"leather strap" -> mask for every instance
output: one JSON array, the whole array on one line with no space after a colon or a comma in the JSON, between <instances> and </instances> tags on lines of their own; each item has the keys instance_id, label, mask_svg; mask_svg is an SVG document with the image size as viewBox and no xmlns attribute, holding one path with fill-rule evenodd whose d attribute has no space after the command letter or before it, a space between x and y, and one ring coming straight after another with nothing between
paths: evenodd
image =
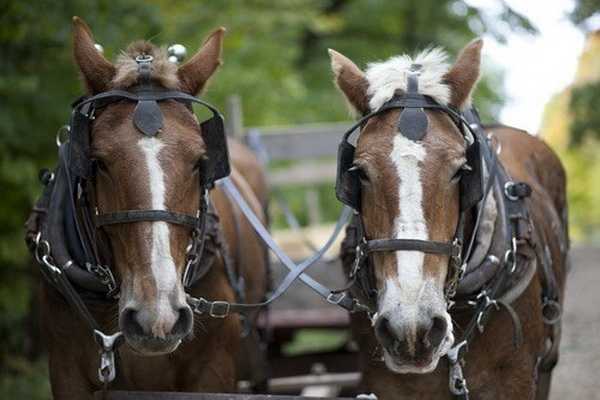
<instances>
[{"instance_id":1,"label":"leather strap","mask_svg":"<svg viewBox=\"0 0 600 400\"><path fill-rule=\"evenodd\" d=\"M335 228L327 242L317 251L313 255L306 259L288 272L279 285L268 299L260 303L251 303L247 304L239 303L231 303L223 301L210 301L203 298L195 298L189 295L187 299L194 312L201 314L207 314L214 317L223 317L230 313L235 312L243 314L268 305L272 303L284 294L287 290L297 279L310 278L304 274L309 267L322 258L322 257L331 247L348 221L351 215L351 208L345 207L342 211ZM232 192L226 191L226 195L239 206L238 198ZM335 291L331 291L328 295L328 301L333 296L342 297ZM261 234L257 230L257 234L265 241ZM249 214L245 214L247 218ZM344 303L340 305L344 307Z\"/></svg>"},{"instance_id":2,"label":"leather strap","mask_svg":"<svg viewBox=\"0 0 600 400\"><path fill-rule=\"evenodd\" d=\"M366 241L365 248L366 252L406 251L417 251L432 254L436 254L460 257L460 246L451 242L442 242L413 239L375 239Z\"/></svg>"},{"instance_id":3,"label":"leather strap","mask_svg":"<svg viewBox=\"0 0 600 400\"><path fill-rule=\"evenodd\" d=\"M339 305L349 311L356 311L356 304L352 298L345 293L337 293L327 288L304 273L309 267L319 260L332 244L339 233L348 220L351 214L350 209L346 207L342 214L334 232L327 243L319 251L299 265L296 265L282 249L277 244L258 218L254 213L244 198L230 179L226 178L218 182L223 188L227 194L233 198L259 237L273 252L282 263L291 272L283 279L287 286L280 290L275 291L283 293L296 278L298 278L311 289L316 292L328 302Z\"/></svg>"},{"instance_id":4,"label":"leather strap","mask_svg":"<svg viewBox=\"0 0 600 400\"><path fill-rule=\"evenodd\" d=\"M117 212L101 214L96 216L96 226L99 227L110 225L139 222L151 222L162 221L194 228L199 224L200 219L196 217L186 214L164 210L127 210Z\"/></svg>"},{"instance_id":5,"label":"leather strap","mask_svg":"<svg viewBox=\"0 0 600 400\"><path fill-rule=\"evenodd\" d=\"M152 89L143 87L139 89L133 88L129 91L121 90L110 90L82 100L75 106L77 111L87 104L94 103L96 107L101 107L106 104L112 103L119 99L125 99L133 101L155 101L174 100L202 104L215 114L220 115L219 111L215 107L208 103L195 97L179 91L169 90L162 90L155 88Z\"/></svg>"}]
</instances>

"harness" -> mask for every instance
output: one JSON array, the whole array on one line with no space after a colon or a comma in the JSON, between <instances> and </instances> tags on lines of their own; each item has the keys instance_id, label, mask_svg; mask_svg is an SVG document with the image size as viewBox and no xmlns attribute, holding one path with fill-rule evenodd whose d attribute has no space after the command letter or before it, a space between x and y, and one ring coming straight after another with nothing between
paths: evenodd
<instances>
[{"instance_id":1,"label":"harness","mask_svg":"<svg viewBox=\"0 0 600 400\"><path fill-rule=\"evenodd\" d=\"M560 311L558 287L548 259L539 253L537 231L533 229L525 201L531 194L531 188L525 182L514 182L496 157L501 149L495 146L493 136L487 134L481 125L477 111L473 108L464 112L438 103L432 98L419 93L418 81L421 65L413 64L408 72L407 92L397 93L379 109L363 116L345 133L338 149L338 165L336 185L336 197L354 210L354 216L347 229L347 235L342 245L342 261L348 267L349 285L343 290L350 290L372 316L376 310L378 294L375 283L374 271L370 263L370 254L377 252L414 251L449 256L449 270L444 292L449 309L472 311L472 316L456 345L448 352L449 370L449 390L455 399L469 399L469 391L463 369L467 349L477 332L482 333L493 309L504 308L512 318L514 329L513 336L515 347L521 346L522 330L518 316L510 304L528 288L538 266L542 267L544 281L542 293L543 315L544 322L555 327L560 317ZM428 121L425 109L440 111L449 116L465 140L467 165L460 178L460 213L454 237L450 242L411 239L367 238L361 215L361 185L357 169L354 164L355 145L349 142L352 134L365 125L370 118L395 109L401 110L397 123L398 133L413 141L421 140L427 132ZM497 203L499 214L495 222L497 229L484 261L475 265L471 262L486 202L492 195ZM466 223L470 216L472 231L466 233Z\"/></svg>"},{"instance_id":2,"label":"harness","mask_svg":"<svg viewBox=\"0 0 600 400\"><path fill-rule=\"evenodd\" d=\"M344 135L338 149L338 161L336 185L336 196L343 203L355 210L354 224L356 231L355 235L357 240L353 267L350 272L351 282L361 273L362 267L372 252L418 251L430 254L445 255L449 257L451 279L447 282L445 293L447 298L453 298L458 283L465 271L467 265L462 261L468 258L468 253L463 256L464 228L467 215L484 196L482 165L479 137L473 135L464 117L458 110L440 104L432 98L418 93L418 78L421 65L413 64L408 74L408 83L406 93L397 94L379 109L360 118ZM349 140L351 135L360 127L364 126L369 119L388 111L402 109L397 124L398 131L410 140L416 141L422 139L427 132L428 122L424 109L438 110L447 114L458 128L466 142L470 143L466 152L468 168L460 179L460 213L456 231L453 239L447 243L427 240L384 238L370 239L366 238L360 213L361 203L361 185L358 174L358 168L353 167L355 147ZM372 305L376 301L376 294L370 282L375 281L371 278L361 279L363 291ZM469 254L471 249L466 249Z\"/></svg>"},{"instance_id":3,"label":"harness","mask_svg":"<svg viewBox=\"0 0 600 400\"><path fill-rule=\"evenodd\" d=\"M243 196L228 178L230 167L223 118L216 108L202 100L179 91L166 89L152 83L150 79L152 56L137 56L139 84L126 90L111 90L89 97L82 97L74 103L69 124L62 130L69 131L69 139L62 144L58 137L59 161L54 171L43 170L40 175L44 188L26 224L26 241L32 253L40 265L40 270L46 281L57 290L78 313L91 329L101 350L99 377L105 388L116 376L115 353L123 338L122 333L105 334L87 306L88 302L115 302L119 295L119 286L111 270L112 256L103 228L107 226L145 221L150 222L161 221L190 228L190 243L186 250L186 263L182 280L186 292L208 273L218 255L222 259L227 277L235 293L236 302L196 298L188 294L187 301L194 313L215 318L225 318L231 313L245 314L266 306L281 297L297 278L325 299L350 311L358 311L359 304L350 296L329 289L304 273L326 253L349 220L350 210L345 208L330 238L316 253L299 264L295 263L279 248ZM106 106L122 101L134 103L133 124L145 137L159 136L163 125L163 116L158 103L165 101L177 101L191 110L193 104L200 104L212 112L212 117L200 124L201 133L206 149L206 157L202 160L198 182L201 194L196 215L189 215L168 210L140 209L99 214L92 191L97 163L90 157L91 129L97 114ZM210 203L208 193L218 183L230 201L238 206L260 238L275 254L289 271L267 300L253 304L244 303L244 279L232 265L219 224L219 219Z\"/></svg>"}]
</instances>

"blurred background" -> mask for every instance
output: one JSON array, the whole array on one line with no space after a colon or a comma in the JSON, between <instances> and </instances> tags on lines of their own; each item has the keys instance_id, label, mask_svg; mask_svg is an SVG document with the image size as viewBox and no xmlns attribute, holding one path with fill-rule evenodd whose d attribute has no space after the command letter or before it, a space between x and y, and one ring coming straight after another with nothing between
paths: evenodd
<instances>
[{"instance_id":1,"label":"blurred background","mask_svg":"<svg viewBox=\"0 0 600 400\"><path fill-rule=\"evenodd\" d=\"M43 340L36 323L35 290L39 277L23 242L23 224L40 190L36 174L40 168L53 166L56 160L55 133L68 120L70 103L83 92L71 56L71 16L80 15L89 25L111 60L133 40L144 38L161 45L182 43L192 55L209 32L221 25L228 29L224 47L224 63L203 97L225 111L233 94L238 111L243 112L243 126L268 128L273 126L348 121L349 116L342 99L334 88L326 48L335 48L361 65L402 53L414 53L431 45L445 47L452 56L477 35L485 37L484 74L474 99L486 123L496 120L540 134L559 153L568 170L572 238L576 244L591 246L600 242L600 112L600 0L507 1L483 0L385 0L170 1L4 0L0 1L0 398L49 399ZM310 186L282 185L281 192L302 226L316 219L325 224L334 221L340 208L330 182ZM307 191L319 209L319 216L311 216L305 200ZM274 207L274 228L283 228L286 222L280 210ZM270 164L273 171L288 165L284 160ZM595 265L597 252L588 260Z\"/></svg>"}]
</instances>

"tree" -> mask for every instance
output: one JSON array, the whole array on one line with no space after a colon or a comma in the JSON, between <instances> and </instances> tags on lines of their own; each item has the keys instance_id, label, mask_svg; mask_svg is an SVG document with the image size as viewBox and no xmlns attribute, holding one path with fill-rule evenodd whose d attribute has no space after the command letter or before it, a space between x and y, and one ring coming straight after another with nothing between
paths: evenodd
<instances>
[{"instance_id":1,"label":"tree","mask_svg":"<svg viewBox=\"0 0 600 400\"><path fill-rule=\"evenodd\" d=\"M37 179L38 168L51 166L57 161L53 135L68 120L70 103L82 93L71 58L71 17L78 14L89 23L98 41L104 46L107 57L112 58L132 40L143 38L165 45L178 41L185 44L191 52L197 49L203 36L218 25L225 25L229 31L225 43L225 64L208 89L207 98L222 108L227 95L237 93L242 96L246 122L253 125L292 123L348 119L347 112L332 84L326 48L334 47L362 63L424 48L432 44L444 46L453 54L463 45L488 29L501 39L502 33L477 9L455 0L360 1L356 0L206 1L187 1L157 0L148 4L132 0L89 0L35 1L5 0L0 7L0 189L0 339L3 351L0 357L0 391L8 398L46 397L48 393L31 384L31 365L23 356L26 351L25 323L32 297L32 283L39 279L33 268L23 242L23 223L40 189ZM498 110L502 91L496 70L482 80L476 99L486 115L491 118ZM507 8L497 17L530 32L534 29L525 19ZM12 378L25 373L30 374L19 381Z\"/></svg>"}]
</instances>

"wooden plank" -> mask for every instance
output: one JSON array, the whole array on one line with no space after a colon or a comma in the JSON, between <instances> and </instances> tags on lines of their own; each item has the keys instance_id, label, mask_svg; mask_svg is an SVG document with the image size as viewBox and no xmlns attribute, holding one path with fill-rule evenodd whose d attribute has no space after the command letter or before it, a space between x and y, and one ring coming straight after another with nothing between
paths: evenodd
<instances>
[{"instance_id":1,"label":"wooden plank","mask_svg":"<svg viewBox=\"0 0 600 400\"><path fill-rule=\"evenodd\" d=\"M243 123L243 113L241 101L241 97L238 95L232 95L226 98L226 113L227 117L225 121L226 125L226 133L230 136L237 138L241 138L244 134Z\"/></svg>"},{"instance_id":2,"label":"wooden plank","mask_svg":"<svg viewBox=\"0 0 600 400\"><path fill-rule=\"evenodd\" d=\"M291 356L282 354L273 354L269 356L269 363L271 367L272 375L272 379L292 376L309 375L313 373L314 367L317 363L323 365L328 373L347 373L359 371L359 362L358 353L353 349L354 345L352 344L334 351L318 352Z\"/></svg>"},{"instance_id":3,"label":"wooden plank","mask_svg":"<svg viewBox=\"0 0 600 400\"><path fill-rule=\"evenodd\" d=\"M324 309L278 309L270 310L267 318L261 314L257 325L266 328L267 326L272 329L312 329L316 328L323 329L346 329L349 325L349 317L347 311L340 308L328 308Z\"/></svg>"},{"instance_id":4,"label":"wooden plank","mask_svg":"<svg viewBox=\"0 0 600 400\"><path fill-rule=\"evenodd\" d=\"M328 386L332 385L341 388L356 387L359 383L362 375L358 372L351 372L349 373L325 373L321 375L308 375L277 378L269 380L269 390L275 392L287 392L299 390L308 386ZM296 397L300 399L304 397Z\"/></svg>"},{"instance_id":5,"label":"wooden plank","mask_svg":"<svg viewBox=\"0 0 600 400\"><path fill-rule=\"evenodd\" d=\"M104 393L98 390L93 397L97 400L186 400L284 400L319 399L311 396L311 398L298 396L274 395L235 394L215 393L193 393L171 392L154 392L132 391L109 391L106 397L103 397ZM338 400L350 400L350 398L338 398ZM326 399L321 397L321 399Z\"/></svg>"},{"instance_id":6,"label":"wooden plank","mask_svg":"<svg viewBox=\"0 0 600 400\"><path fill-rule=\"evenodd\" d=\"M338 396L340 393L342 388L338 385L310 385L312 386L307 386L302 390L301 394L302 396L314 398L315 397L321 397L330 398Z\"/></svg>"},{"instance_id":7,"label":"wooden plank","mask_svg":"<svg viewBox=\"0 0 600 400\"><path fill-rule=\"evenodd\" d=\"M269 173L268 180L269 184L275 186L302 185L332 184L335 180L336 174L336 164L333 160L332 162L304 163L293 165L290 167L273 171Z\"/></svg>"},{"instance_id":8,"label":"wooden plank","mask_svg":"<svg viewBox=\"0 0 600 400\"><path fill-rule=\"evenodd\" d=\"M261 133L261 141L267 150L270 160L296 160L326 157L335 157L340 140L343 134L351 125L349 122L335 122L333 123L307 124L293 126L275 127L255 127L247 128L246 132L253 130L257 131Z\"/></svg>"}]
</instances>

